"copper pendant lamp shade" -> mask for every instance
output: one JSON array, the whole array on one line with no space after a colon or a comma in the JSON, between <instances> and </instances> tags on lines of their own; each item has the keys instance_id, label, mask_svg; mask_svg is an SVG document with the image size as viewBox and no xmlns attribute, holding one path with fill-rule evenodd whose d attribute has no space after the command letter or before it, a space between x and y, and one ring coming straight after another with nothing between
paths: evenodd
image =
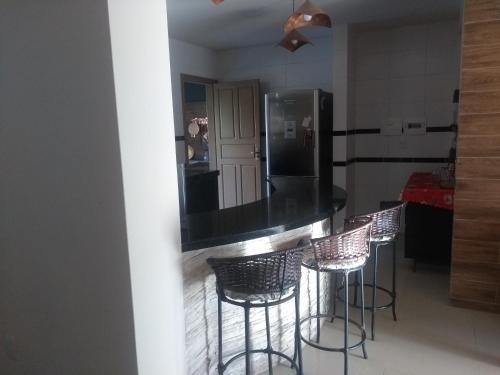
<instances>
[{"instance_id":1,"label":"copper pendant lamp shade","mask_svg":"<svg viewBox=\"0 0 500 375\"><path fill-rule=\"evenodd\" d=\"M216 5L220 4L225 0L212 0L212 2Z\"/></svg>"},{"instance_id":2,"label":"copper pendant lamp shade","mask_svg":"<svg viewBox=\"0 0 500 375\"><path fill-rule=\"evenodd\" d=\"M292 52L307 44L312 44L310 40L308 39L302 34L296 30L292 30L286 34L284 38L280 41L279 46L280 46Z\"/></svg>"},{"instance_id":3,"label":"copper pendant lamp shade","mask_svg":"<svg viewBox=\"0 0 500 375\"><path fill-rule=\"evenodd\" d=\"M330 17L320 8L312 3L308 0L306 0L303 5L288 18L285 24L284 29L285 32L289 32L292 30L303 27L314 26L319 26L331 28L332 24Z\"/></svg>"}]
</instances>

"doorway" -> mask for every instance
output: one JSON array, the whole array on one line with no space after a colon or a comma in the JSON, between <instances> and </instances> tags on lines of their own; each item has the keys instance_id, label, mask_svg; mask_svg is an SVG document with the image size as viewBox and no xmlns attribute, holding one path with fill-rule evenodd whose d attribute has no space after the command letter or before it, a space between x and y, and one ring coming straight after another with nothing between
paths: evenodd
<instances>
[{"instance_id":1,"label":"doorway","mask_svg":"<svg viewBox=\"0 0 500 375\"><path fill-rule=\"evenodd\" d=\"M196 169L207 171L216 169L215 142L214 132L213 95L213 85L218 81L210 79L183 74L181 74L182 102L183 122L185 145L185 156L186 164L191 170Z\"/></svg>"}]
</instances>

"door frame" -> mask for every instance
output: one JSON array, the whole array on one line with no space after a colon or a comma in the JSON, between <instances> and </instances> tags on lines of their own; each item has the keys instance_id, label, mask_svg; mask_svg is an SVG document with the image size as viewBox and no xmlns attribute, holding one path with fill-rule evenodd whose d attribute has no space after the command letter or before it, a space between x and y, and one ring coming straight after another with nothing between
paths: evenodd
<instances>
[{"instance_id":1,"label":"door frame","mask_svg":"<svg viewBox=\"0 0 500 375\"><path fill-rule=\"evenodd\" d=\"M208 146L209 148L209 166L210 170L217 170L217 160L215 140L215 125L214 102L214 84L218 83L218 80L207 78L181 73L180 75L181 91L182 112L184 139L188 136L186 132L186 123L187 119L185 116L185 90L184 83L193 83L204 84L207 89L206 102L208 122L209 136ZM187 142L184 140L184 151L186 164L189 164L187 146Z\"/></svg>"}]
</instances>

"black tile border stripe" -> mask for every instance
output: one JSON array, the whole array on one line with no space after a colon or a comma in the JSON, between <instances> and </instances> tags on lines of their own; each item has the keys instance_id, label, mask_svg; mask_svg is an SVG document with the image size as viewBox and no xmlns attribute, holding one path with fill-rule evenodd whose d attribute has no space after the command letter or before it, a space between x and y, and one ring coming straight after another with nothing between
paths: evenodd
<instances>
[{"instance_id":1,"label":"black tile border stripe","mask_svg":"<svg viewBox=\"0 0 500 375\"><path fill-rule=\"evenodd\" d=\"M333 131L332 136L336 137L353 135L358 134L381 134L381 128L368 128L366 129L355 129L344 131ZM426 130L427 133L448 132L453 132L453 126L443 126L427 127Z\"/></svg>"},{"instance_id":2,"label":"black tile border stripe","mask_svg":"<svg viewBox=\"0 0 500 375\"><path fill-rule=\"evenodd\" d=\"M381 128L365 128L363 129L337 130L332 130L332 136L335 137L347 136L359 134L381 134ZM453 132L453 126L441 126L427 127L425 131L428 133L449 132ZM262 137L266 137L266 132L261 130L260 135Z\"/></svg>"},{"instance_id":3,"label":"black tile border stripe","mask_svg":"<svg viewBox=\"0 0 500 375\"><path fill-rule=\"evenodd\" d=\"M358 157L344 161L334 161L333 164L334 167L345 167L351 164L356 163L448 163L450 158L424 157Z\"/></svg>"},{"instance_id":4,"label":"black tile border stripe","mask_svg":"<svg viewBox=\"0 0 500 375\"><path fill-rule=\"evenodd\" d=\"M338 130L332 130L332 136L335 137L347 136L361 134L381 134L381 128L367 128L365 129ZM443 126L427 127L426 129L427 133L454 132L453 126ZM185 141L185 136L175 136L175 141ZM262 137L266 137L266 132L261 130L260 135Z\"/></svg>"}]
</instances>

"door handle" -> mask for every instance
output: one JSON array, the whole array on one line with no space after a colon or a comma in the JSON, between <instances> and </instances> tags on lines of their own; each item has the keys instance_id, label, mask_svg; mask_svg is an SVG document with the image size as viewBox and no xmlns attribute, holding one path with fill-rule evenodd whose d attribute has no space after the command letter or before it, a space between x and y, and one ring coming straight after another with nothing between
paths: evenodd
<instances>
[{"instance_id":1,"label":"door handle","mask_svg":"<svg viewBox=\"0 0 500 375\"><path fill-rule=\"evenodd\" d=\"M260 151L254 151L250 153L254 156L255 160L259 160L261 159L261 155Z\"/></svg>"}]
</instances>

